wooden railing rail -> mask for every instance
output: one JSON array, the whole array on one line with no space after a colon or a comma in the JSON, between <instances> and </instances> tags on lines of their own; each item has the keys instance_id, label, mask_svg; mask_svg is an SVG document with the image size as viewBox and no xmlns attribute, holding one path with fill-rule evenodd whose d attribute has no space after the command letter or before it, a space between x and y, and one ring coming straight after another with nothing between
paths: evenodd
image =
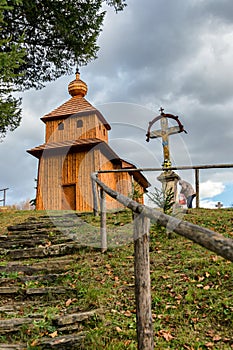
<instances>
[{"instance_id":1,"label":"wooden railing rail","mask_svg":"<svg viewBox=\"0 0 233 350\"><path fill-rule=\"evenodd\" d=\"M126 207L130 209L136 214L140 214L154 220L161 225L168 228L174 232L189 239L198 244L209 250L214 252L224 258L233 262L233 239L227 238L220 234L211 230L165 214L153 208L140 204L132 199L121 194L111 189L98 179L97 173L92 174L92 179L110 196L115 199Z\"/></svg>"},{"instance_id":2,"label":"wooden railing rail","mask_svg":"<svg viewBox=\"0 0 233 350\"><path fill-rule=\"evenodd\" d=\"M136 313L137 327L137 334L138 350L154 350L153 325L152 321L151 300L150 266L149 249L149 233L150 219L154 220L161 225L176 233L185 237L228 260L233 261L233 240L225 237L213 231L167 215L159 211L137 202L111 189L98 179L98 172L91 175L93 184L98 184L100 188L101 226L101 240L103 252L107 250L106 213L106 193L113 198L134 212L135 216L134 223L134 264L135 286ZM94 206L96 211L96 196L94 196Z\"/></svg>"},{"instance_id":3,"label":"wooden railing rail","mask_svg":"<svg viewBox=\"0 0 233 350\"><path fill-rule=\"evenodd\" d=\"M220 169L233 168L233 164L209 164L205 165L201 165L181 166L173 166L169 168L169 170L193 170L195 171L195 179L196 199L196 208L199 208L200 202L199 184L200 180L200 170L216 169ZM159 167L161 168L147 168L127 169L103 170L97 172L99 173L106 173L123 172L134 173L132 172L144 171L146 172L151 171L164 171L168 170L167 168Z\"/></svg>"}]
</instances>

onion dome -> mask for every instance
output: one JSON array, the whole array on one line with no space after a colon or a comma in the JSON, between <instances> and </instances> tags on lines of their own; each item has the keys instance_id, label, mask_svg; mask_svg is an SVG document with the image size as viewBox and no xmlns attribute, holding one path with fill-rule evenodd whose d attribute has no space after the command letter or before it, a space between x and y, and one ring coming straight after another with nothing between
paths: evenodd
<instances>
[{"instance_id":1,"label":"onion dome","mask_svg":"<svg viewBox=\"0 0 233 350\"><path fill-rule=\"evenodd\" d=\"M79 72L77 72L76 75L76 79L69 83L68 87L68 91L71 96L74 97L84 97L86 94L88 89L86 83L81 80Z\"/></svg>"}]
</instances>

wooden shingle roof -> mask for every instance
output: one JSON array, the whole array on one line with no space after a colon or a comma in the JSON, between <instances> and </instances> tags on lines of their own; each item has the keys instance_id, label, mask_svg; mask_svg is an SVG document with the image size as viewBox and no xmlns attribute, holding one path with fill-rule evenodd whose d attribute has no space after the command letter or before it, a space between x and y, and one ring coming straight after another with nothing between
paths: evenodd
<instances>
[{"instance_id":1,"label":"wooden shingle roof","mask_svg":"<svg viewBox=\"0 0 233 350\"><path fill-rule=\"evenodd\" d=\"M105 126L109 131L111 129L111 127L106 120L102 114L95 108L83 97L77 96L73 96L67 101L63 104L41 118L42 121L45 122L49 120L60 119L60 118L64 119L69 117L78 115L81 116L87 116L93 114L95 114L98 118Z\"/></svg>"},{"instance_id":2,"label":"wooden shingle roof","mask_svg":"<svg viewBox=\"0 0 233 350\"><path fill-rule=\"evenodd\" d=\"M86 95L87 91L87 85L80 78L79 73L76 73L76 79L69 84L68 89L69 92L72 97L67 101L49 113L43 116L41 119L43 122L47 122L49 120L60 119L64 119L69 117L78 115L81 116L86 116L94 113L109 131L111 127L100 112L87 101L84 96Z\"/></svg>"},{"instance_id":3,"label":"wooden shingle roof","mask_svg":"<svg viewBox=\"0 0 233 350\"><path fill-rule=\"evenodd\" d=\"M88 149L86 148L91 148L101 142L103 141L97 138L91 138L93 139L87 138L89 139L68 140L59 142L55 142L45 143L29 150L26 151L39 159L42 155L44 151L46 155L46 152L53 151L65 153L67 153L72 149L77 148L82 149L80 148Z\"/></svg>"},{"instance_id":4,"label":"wooden shingle roof","mask_svg":"<svg viewBox=\"0 0 233 350\"><path fill-rule=\"evenodd\" d=\"M67 101L63 104L44 116L42 119L45 119L55 117L64 116L85 111L85 112L90 111L96 111L96 109L84 98L79 96L76 96L72 97Z\"/></svg>"},{"instance_id":5,"label":"wooden shingle roof","mask_svg":"<svg viewBox=\"0 0 233 350\"><path fill-rule=\"evenodd\" d=\"M97 138L88 138L90 139L67 140L68 141L57 142L45 143L27 151L29 153L39 159L41 156L45 156L54 152L62 154L67 154L74 151L90 150L94 147L98 147L98 148L112 163L116 163L120 164L122 169L136 169L136 167L131 163L125 161L120 158L112 149L107 143ZM140 171L136 172L133 172L132 175L144 188L150 187L150 184Z\"/></svg>"}]
</instances>

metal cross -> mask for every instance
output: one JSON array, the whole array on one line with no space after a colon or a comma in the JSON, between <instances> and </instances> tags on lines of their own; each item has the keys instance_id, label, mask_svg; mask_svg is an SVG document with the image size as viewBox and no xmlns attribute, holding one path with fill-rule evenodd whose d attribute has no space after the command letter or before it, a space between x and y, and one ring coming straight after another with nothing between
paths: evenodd
<instances>
[{"instance_id":1,"label":"metal cross","mask_svg":"<svg viewBox=\"0 0 233 350\"><path fill-rule=\"evenodd\" d=\"M215 206L216 208L221 209L223 206L224 205L220 202L218 202Z\"/></svg>"},{"instance_id":2,"label":"metal cross","mask_svg":"<svg viewBox=\"0 0 233 350\"><path fill-rule=\"evenodd\" d=\"M163 152L164 158L164 162L162 165L169 168L171 165L169 146L169 136L183 131L186 132L183 128L183 126L178 119L178 117L170 114L166 114L165 115L164 110L161 106L160 111L160 116L155 118L150 124L149 122L149 127L147 135L147 140L148 142L150 138L152 139L161 137L162 139ZM157 130L150 131L150 129L153 123L158 120L160 120L161 129ZM178 126L169 127L168 124L168 118L171 118L175 120L178 124Z\"/></svg>"}]
</instances>

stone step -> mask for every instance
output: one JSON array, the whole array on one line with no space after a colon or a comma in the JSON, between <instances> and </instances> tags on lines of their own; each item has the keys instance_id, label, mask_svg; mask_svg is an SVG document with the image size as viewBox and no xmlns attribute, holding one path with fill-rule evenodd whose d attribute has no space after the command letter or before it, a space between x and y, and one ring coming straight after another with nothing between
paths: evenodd
<instances>
[{"instance_id":1,"label":"stone step","mask_svg":"<svg viewBox=\"0 0 233 350\"><path fill-rule=\"evenodd\" d=\"M23 238L20 239L15 236L8 236L4 237L0 236L0 244L1 248L0 249L0 253L4 254L4 249L8 249L11 248L11 250L21 247L28 247L26 248L34 247L40 245L44 245L48 242L50 242L54 244L58 244L68 242L72 242L72 238L71 238L67 236L61 236L63 235L53 237L48 235L35 236L29 235L27 237Z\"/></svg>"},{"instance_id":2,"label":"stone step","mask_svg":"<svg viewBox=\"0 0 233 350\"><path fill-rule=\"evenodd\" d=\"M56 226L54 224L50 223L43 223L39 222L37 223L23 223L7 227L8 232L28 231L33 230L35 231L36 230L43 228L55 228Z\"/></svg>"},{"instance_id":3,"label":"stone step","mask_svg":"<svg viewBox=\"0 0 233 350\"><path fill-rule=\"evenodd\" d=\"M66 258L62 257L53 257L53 259L44 259L39 262L24 263L23 261L21 262L17 262L11 261L7 264L3 266L0 266L0 273L6 273L8 274L17 272L18 273L26 275L31 275L41 273L52 273L54 272L59 273L64 272L70 270L70 265L74 262L74 258L73 255L69 255L71 256L66 256Z\"/></svg>"},{"instance_id":4,"label":"stone step","mask_svg":"<svg viewBox=\"0 0 233 350\"><path fill-rule=\"evenodd\" d=\"M0 334L3 335L3 334L15 332L20 330L23 325L30 324L36 319L34 319L26 317L21 317L23 318L13 318L2 320L1 318L0 323Z\"/></svg>"},{"instance_id":5,"label":"stone step","mask_svg":"<svg viewBox=\"0 0 233 350\"><path fill-rule=\"evenodd\" d=\"M59 327L61 327L77 323L77 322L81 322L94 316L95 315L99 314L104 311L101 309L97 309L89 311L75 313L69 314L55 318L54 319L54 324L55 324Z\"/></svg>"},{"instance_id":6,"label":"stone step","mask_svg":"<svg viewBox=\"0 0 233 350\"><path fill-rule=\"evenodd\" d=\"M71 242L73 243L66 243L51 245L47 245L43 247L21 249L5 250L3 249L1 254L5 256L6 259L10 259L15 260L33 258L41 258L50 257L63 256L69 254L75 253L82 248L84 248L84 246L75 242Z\"/></svg>"},{"instance_id":7,"label":"stone step","mask_svg":"<svg viewBox=\"0 0 233 350\"><path fill-rule=\"evenodd\" d=\"M54 326L56 326L57 331L61 331L62 327L64 332L64 326L69 326L77 324L89 319L94 316L101 314L104 311L101 309L96 309L94 310L88 311L68 314L64 316L60 316L54 317L55 318L51 321ZM24 325L30 324L36 321L36 322L43 319L42 315L35 314L37 315L32 315L29 317L24 317L4 319L0 319L0 335L3 335L9 333L14 333L18 331L20 331L21 327Z\"/></svg>"},{"instance_id":8,"label":"stone step","mask_svg":"<svg viewBox=\"0 0 233 350\"><path fill-rule=\"evenodd\" d=\"M25 231L23 232L29 231L33 231L43 229L63 228L72 227L78 227L84 224L84 223L85 222L80 219L75 219L77 220L59 220L49 221L40 222L42 221L32 223L26 222L15 225L9 226L7 228L8 232L16 232Z\"/></svg>"},{"instance_id":9,"label":"stone step","mask_svg":"<svg viewBox=\"0 0 233 350\"><path fill-rule=\"evenodd\" d=\"M52 349L65 350L69 349L70 350L79 350L87 334L86 332L80 332L73 335L68 335L60 336L53 338L48 338L50 337L39 339L36 343L35 341L35 345L39 347L40 350L48 350Z\"/></svg>"},{"instance_id":10,"label":"stone step","mask_svg":"<svg viewBox=\"0 0 233 350\"><path fill-rule=\"evenodd\" d=\"M27 350L27 345L25 344L10 344L0 343L0 349L3 350Z\"/></svg>"},{"instance_id":11,"label":"stone step","mask_svg":"<svg viewBox=\"0 0 233 350\"><path fill-rule=\"evenodd\" d=\"M76 291L76 289L72 288L66 288L58 286L54 287L48 287L28 288L16 287L12 286L8 287L6 286L4 287L0 287L0 295L3 296L5 295L10 296L8 295L14 296L18 295L24 298L28 296L43 295L48 294L52 295L70 293L74 291Z\"/></svg>"},{"instance_id":12,"label":"stone step","mask_svg":"<svg viewBox=\"0 0 233 350\"><path fill-rule=\"evenodd\" d=\"M39 237L44 236L48 236L61 235L62 233L61 231L56 228L48 229L43 228L39 229L31 230L26 231L26 232L22 230L14 231L9 231L7 235L0 235L0 239L4 241L5 240L8 238L9 239L25 239L29 237L32 237L37 235Z\"/></svg>"},{"instance_id":13,"label":"stone step","mask_svg":"<svg viewBox=\"0 0 233 350\"><path fill-rule=\"evenodd\" d=\"M48 301L42 300L44 301L40 302L37 300L16 300L8 298L12 302L8 303L7 303L3 301L1 306L0 307L0 313L3 315L6 315L6 318L9 319L9 317L15 316L16 314L19 315L25 310L25 308L29 310L37 310L46 308L57 305L61 302L57 299ZM38 314L34 311L32 311L34 316L35 315L39 317L37 318L43 318L44 314L42 315ZM1 315L1 320L5 318ZM31 317L30 313L29 315L28 313L28 317ZM72 308L72 309L74 313L74 308ZM80 310L75 310L78 311Z\"/></svg>"},{"instance_id":14,"label":"stone step","mask_svg":"<svg viewBox=\"0 0 233 350\"><path fill-rule=\"evenodd\" d=\"M36 349L45 350L54 349L67 350L76 350L82 348L87 332L82 331L88 326L87 321L96 315L100 315L104 310L80 311L80 305L74 302L71 306L67 307L67 300L78 300L78 282L73 285L69 283L61 283L72 270L74 266L81 257L79 251L85 249L89 252L95 250L86 244L79 243L78 239L88 240L99 239L99 229L90 227L78 215L73 214L38 217L32 217L22 224L10 226L7 235L0 235L0 252L1 256L0 265L0 308L0 350L17 350ZM23 330L35 330L34 322L40 324L46 323L45 331L42 330L40 336L35 340L28 335L22 338ZM46 312L50 307L57 314L47 319ZM47 332L47 324L56 331ZM27 338L29 339L27 344L22 342Z\"/></svg>"}]
</instances>

